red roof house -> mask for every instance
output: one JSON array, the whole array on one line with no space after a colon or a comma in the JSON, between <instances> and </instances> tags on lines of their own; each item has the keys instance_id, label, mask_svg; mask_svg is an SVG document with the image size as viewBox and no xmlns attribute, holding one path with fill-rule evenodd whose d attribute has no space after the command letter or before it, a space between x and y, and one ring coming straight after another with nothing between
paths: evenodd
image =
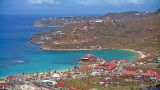
<instances>
[{"instance_id":1,"label":"red roof house","mask_svg":"<svg viewBox=\"0 0 160 90\"><path fill-rule=\"evenodd\" d=\"M0 89L6 89L7 88L7 84L0 84Z\"/></svg>"},{"instance_id":2,"label":"red roof house","mask_svg":"<svg viewBox=\"0 0 160 90\"><path fill-rule=\"evenodd\" d=\"M157 76L156 75L159 73L155 71L156 70L150 69L146 71L148 72L147 73Z\"/></svg>"},{"instance_id":3,"label":"red roof house","mask_svg":"<svg viewBox=\"0 0 160 90\"><path fill-rule=\"evenodd\" d=\"M10 80L17 78L17 76L8 76L7 79Z\"/></svg>"},{"instance_id":4,"label":"red roof house","mask_svg":"<svg viewBox=\"0 0 160 90\"><path fill-rule=\"evenodd\" d=\"M66 85L63 83L59 82L54 86L60 87L64 87Z\"/></svg>"}]
</instances>

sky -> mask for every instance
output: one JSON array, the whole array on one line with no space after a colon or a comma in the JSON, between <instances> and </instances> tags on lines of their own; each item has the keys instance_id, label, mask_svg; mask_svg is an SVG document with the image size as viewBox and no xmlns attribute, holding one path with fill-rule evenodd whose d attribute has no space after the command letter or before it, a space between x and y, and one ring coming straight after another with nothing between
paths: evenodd
<instances>
[{"instance_id":1,"label":"sky","mask_svg":"<svg viewBox=\"0 0 160 90\"><path fill-rule=\"evenodd\" d=\"M75 15L96 14L104 14L109 12L113 12L130 11L150 11L155 10L160 8L160 0L0 0L0 14L9 15L11 14L16 15L22 14L27 15Z\"/></svg>"}]
</instances>

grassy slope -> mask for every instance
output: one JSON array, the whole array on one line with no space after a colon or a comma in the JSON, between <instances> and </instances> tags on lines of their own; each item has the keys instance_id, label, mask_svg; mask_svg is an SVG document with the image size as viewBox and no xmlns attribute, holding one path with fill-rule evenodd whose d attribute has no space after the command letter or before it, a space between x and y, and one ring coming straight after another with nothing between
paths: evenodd
<instances>
[{"instance_id":1,"label":"grassy slope","mask_svg":"<svg viewBox=\"0 0 160 90\"><path fill-rule=\"evenodd\" d=\"M117 84L116 83L110 84L111 85L105 87L104 85L99 85L98 82L103 78L97 77L89 77L91 78L77 79L70 79L62 80L60 81L65 83L67 87L72 86L76 87L78 90L87 90L91 88L95 88L99 90L129 90L134 87L135 88L139 88L142 86L138 83L128 82L126 82L122 80L117 80L121 83ZM142 85L146 85L148 84L144 84Z\"/></svg>"},{"instance_id":2,"label":"grassy slope","mask_svg":"<svg viewBox=\"0 0 160 90\"><path fill-rule=\"evenodd\" d=\"M97 23L93 25L89 25L88 24L88 23L73 24L67 25L60 29L63 32L67 34L63 36L54 36L51 34L45 34L53 38L52 40L45 41L45 44L42 45L45 47L47 47L51 49L73 49L77 46L80 46L80 48L84 48L85 46L100 45L104 48L126 48L144 51L144 52L148 53L152 52L153 53L160 54L158 51L160 47L159 43L160 29L160 14L158 13L154 14L148 15L142 17L136 18L122 18L116 19L120 21L117 21L113 24L111 20L109 20L104 23ZM94 27L93 29L83 30L76 30L76 32L73 32L74 28L81 26L81 25L88 25L88 28ZM57 40L64 42L64 43L60 45L55 45L51 43L54 41ZM84 40L88 40L88 42L84 43L75 43L75 41L81 41ZM44 34L43 32L42 35L44 35Z\"/></svg>"}]
</instances>

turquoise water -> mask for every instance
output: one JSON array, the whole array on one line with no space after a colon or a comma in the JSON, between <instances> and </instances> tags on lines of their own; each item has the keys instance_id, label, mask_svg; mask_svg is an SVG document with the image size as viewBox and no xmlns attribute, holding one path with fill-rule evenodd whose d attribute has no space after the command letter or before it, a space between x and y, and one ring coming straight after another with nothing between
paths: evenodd
<instances>
[{"instance_id":1,"label":"turquoise water","mask_svg":"<svg viewBox=\"0 0 160 90\"><path fill-rule=\"evenodd\" d=\"M0 77L6 76L8 75L12 75L24 73L30 73L47 71L49 69L54 70L58 70L67 69L72 67L76 65L79 59L86 54L91 54L109 61L114 59L118 60L119 59L133 60L134 59L138 56L138 54L133 52L121 50L113 50L115 49L110 50L106 50L88 51L44 51L40 50L38 45L35 45L29 42L29 40L32 36L34 34L38 32L40 32L44 30L57 30L57 28L34 28L33 29L32 24L36 19L40 18L40 16L0 16L0 20L3 22L0 22L0 72Z\"/></svg>"}]
</instances>

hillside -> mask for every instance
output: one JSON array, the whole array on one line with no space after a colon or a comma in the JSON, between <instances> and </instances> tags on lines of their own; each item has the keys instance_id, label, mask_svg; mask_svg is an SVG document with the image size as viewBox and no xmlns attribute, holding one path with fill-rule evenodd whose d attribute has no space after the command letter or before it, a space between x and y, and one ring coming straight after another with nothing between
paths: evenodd
<instances>
[{"instance_id":1,"label":"hillside","mask_svg":"<svg viewBox=\"0 0 160 90\"><path fill-rule=\"evenodd\" d=\"M56 31L47 31L36 34L32 37L31 42L38 44L40 44L42 49L48 50L61 49L92 49L111 48L130 49L139 50L148 53L155 54L159 54L160 56L160 13L158 9L156 12L140 12L134 11L130 12L110 13L94 18L88 18L78 23L73 23L65 24L63 27Z\"/></svg>"}]
</instances>

